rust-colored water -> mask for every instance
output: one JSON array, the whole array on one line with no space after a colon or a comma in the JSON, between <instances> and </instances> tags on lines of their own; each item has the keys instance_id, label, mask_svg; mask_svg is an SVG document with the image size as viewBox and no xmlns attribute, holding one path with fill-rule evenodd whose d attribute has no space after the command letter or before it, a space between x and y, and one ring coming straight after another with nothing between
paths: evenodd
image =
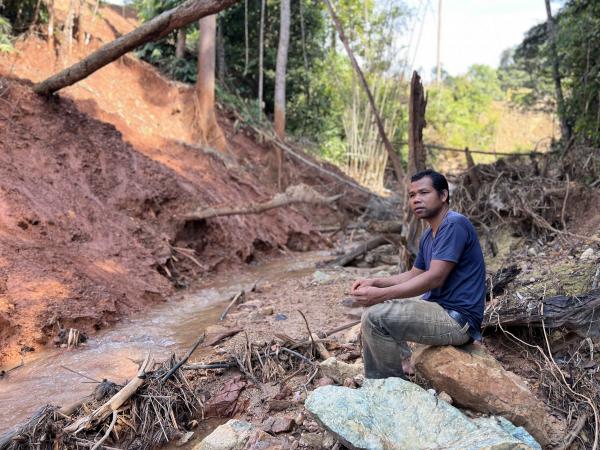
<instances>
[{"instance_id":1,"label":"rust-colored water","mask_svg":"<svg viewBox=\"0 0 600 450\"><path fill-rule=\"evenodd\" d=\"M49 349L26 357L24 366L12 372L0 381L0 433L25 420L38 408L46 404L67 405L91 393L95 385L84 378L61 367L65 366L98 380L106 378L120 383L136 374L138 362L151 352L155 360L162 360L173 352L180 354L188 350L206 326L217 323L228 298L243 288L248 289L258 279L271 282L303 276L313 271L315 262L323 258L324 252L311 252L284 259L280 259L261 266L251 267L235 277L225 274L201 289L171 300L140 316L124 320L112 328L91 337L87 346L73 350L59 349Z\"/></svg>"}]
</instances>

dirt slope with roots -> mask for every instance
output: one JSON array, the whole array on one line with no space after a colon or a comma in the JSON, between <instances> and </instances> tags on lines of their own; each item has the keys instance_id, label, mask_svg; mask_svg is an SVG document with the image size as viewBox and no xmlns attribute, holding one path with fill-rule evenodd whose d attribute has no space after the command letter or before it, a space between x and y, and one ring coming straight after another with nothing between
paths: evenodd
<instances>
[{"instance_id":1,"label":"dirt slope with roots","mask_svg":"<svg viewBox=\"0 0 600 450\"><path fill-rule=\"evenodd\" d=\"M191 88L165 79L153 68L128 55L50 100L38 97L31 91L31 81L38 81L136 25L132 19L123 19L111 8L103 8L96 20L84 15L84 26L93 36L89 45L72 49L70 56L60 46L50 52L45 41L33 36L17 43L17 54L0 56L0 309L0 363L15 360L19 353L51 342L61 327L74 327L90 331L166 298L177 287L183 287L207 271L252 261L256 255L271 251L306 250L325 243L307 219L320 211L336 221L327 208L280 208L257 216L236 216L198 221L184 221L181 216L195 209L210 206L247 204L266 201L276 193L276 175L272 168L273 150L257 143L221 114L220 120L230 145L226 155L193 145L189 138L188 114ZM302 181L318 185L321 192L330 194L342 190L338 183L286 159L285 179L290 185ZM200 266L172 248L183 247L193 249Z\"/></svg>"}]
</instances>

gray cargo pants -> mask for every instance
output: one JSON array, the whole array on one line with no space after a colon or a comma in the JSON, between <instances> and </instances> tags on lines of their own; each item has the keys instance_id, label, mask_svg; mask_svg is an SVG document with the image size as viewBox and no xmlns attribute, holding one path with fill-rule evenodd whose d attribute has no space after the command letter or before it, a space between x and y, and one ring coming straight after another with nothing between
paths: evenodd
<instances>
[{"instance_id":1,"label":"gray cargo pants","mask_svg":"<svg viewBox=\"0 0 600 450\"><path fill-rule=\"evenodd\" d=\"M468 324L462 327L437 303L419 299L402 299L389 301L372 306L363 313L361 329L362 333L363 355L366 378L405 377L402 365L402 360L410 357L411 351L406 342L410 341L430 345L461 345L469 342Z\"/></svg>"}]
</instances>

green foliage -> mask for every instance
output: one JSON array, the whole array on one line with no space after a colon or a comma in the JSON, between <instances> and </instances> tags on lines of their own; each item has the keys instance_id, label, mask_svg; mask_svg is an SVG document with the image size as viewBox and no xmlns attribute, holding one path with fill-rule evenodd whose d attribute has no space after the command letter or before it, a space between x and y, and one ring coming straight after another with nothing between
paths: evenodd
<instances>
[{"instance_id":1,"label":"green foliage","mask_svg":"<svg viewBox=\"0 0 600 450\"><path fill-rule=\"evenodd\" d=\"M12 32L17 33L21 33L28 30L36 21L47 18L47 12L44 4L39 4L39 10L37 11L38 17L35 17L36 13L36 8L38 4L38 0L0 0L0 15L7 19L12 27Z\"/></svg>"},{"instance_id":2,"label":"green foliage","mask_svg":"<svg viewBox=\"0 0 600 450\"><path fill-rule=\"evenodd\" d=\"M467 74L455 77L448 77L438 86L430 86L426 117L428 125L427 131L432 139L442 144L453 147L488 148L493 145L497 116L492 107L495 100L501 100L503 96L499 79L495 70L489 66L479 65L474 65L469 68Z\"/></svg>"},{"instance_id":3,"label":"green foliage","mask_svg":"<svg viewBox=\"0 0 600 450\"><path fill-rule=\"evenodd\" d=\"M557 111L578 137L595 146L600 145L600 99L598 95L600 91L600 2L593 0L568 0L555 16L557 36L556 43L559 60L559 66L565 100L565 111ZM526 34L524 41L512 52L507 52L500 70L500 77L504 86L513 92L512 98L520 105L541 107L547 110L556 110L555 89L552 74L552 56L545 22L530 29Z\"/></svg>"},{"instance_id":4,"label":"green foliage","mask_svg":"<svg viewBox=\"0 0 600 450\"><path fill-rule=\"evenodd\" d=\"M0 16L0 53L9 53L14 51L14 48L10 39L12 28L10 24L6 18Z\"/></svg>"}]
</instances>

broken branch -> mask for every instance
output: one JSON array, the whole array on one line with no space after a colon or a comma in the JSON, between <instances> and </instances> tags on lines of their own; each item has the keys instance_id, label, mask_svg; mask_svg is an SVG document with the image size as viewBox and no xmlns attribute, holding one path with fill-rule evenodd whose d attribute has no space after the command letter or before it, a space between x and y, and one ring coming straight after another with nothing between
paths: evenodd
<instances>
[{"instance_id":1,"label":"broken branch","mask_svg":"<svg viewBox=\"0 0 600 450\"><path fill-rule=\"evenodd\" d=\"M285 192L276 194L274 198L267 202L247 206L235 207L209 208L202 210L199 209L185 216L185 220L197 220L234 215L239 215L258 214L276 208L300 203L319 204L329 204L339 199L343 195L338 195L330 197L323 196L307 185L302 184L288 187Z\"/></svg>"}]
</instances>

